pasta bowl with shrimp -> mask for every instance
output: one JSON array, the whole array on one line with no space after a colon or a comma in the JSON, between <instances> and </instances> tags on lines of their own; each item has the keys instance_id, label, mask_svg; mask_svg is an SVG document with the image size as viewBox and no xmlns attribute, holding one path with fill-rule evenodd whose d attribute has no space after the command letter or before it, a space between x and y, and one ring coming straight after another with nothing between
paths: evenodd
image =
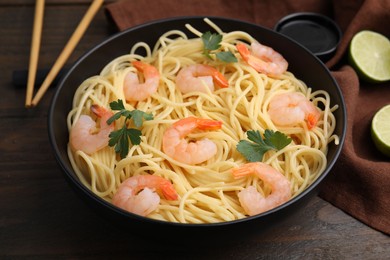
<instances>
[{"instance_id":1,"label":"pasta bowl with shrimp","mask_svg":"<svg viewBox=\"0 0 390 260\"><path fill-rule=\"evenodd\" d=\"M336 82L322 62L301 46L278 33L251 23L219 17L178 17L144 24L116 34L90 50L78 60L60 82L49 111L49 137L58 162L71 186L92 206L114 223L127 227L133 232L143 233L144 228L153 228L188 236L210 232L212 238L229 230L236 232L258 232L297 211L318 189L318 185L329 174L339 155L345 138L346 120L344 100Z\"/></svg>"}]
</instances>

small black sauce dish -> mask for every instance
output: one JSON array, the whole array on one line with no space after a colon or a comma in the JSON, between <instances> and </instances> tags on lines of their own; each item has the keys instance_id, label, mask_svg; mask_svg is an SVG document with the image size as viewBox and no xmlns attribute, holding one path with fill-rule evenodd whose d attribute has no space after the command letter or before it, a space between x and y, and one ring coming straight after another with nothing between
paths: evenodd
<instances>
[{"instance_id":1,"label":"small black sauce dish","mask_svg":"<svg viewBox=\"0 0 390 260\"><path fill-rule=\"evenodd\" d=\"M288 37L302 45L324 62L328 61L334 54L338 46L342 36L342 33L338 25L330 18L324 15L308 12L300 12L298 13L293 13L284 17L275 25L274 30Z\"/></svg>"}]
</instances>

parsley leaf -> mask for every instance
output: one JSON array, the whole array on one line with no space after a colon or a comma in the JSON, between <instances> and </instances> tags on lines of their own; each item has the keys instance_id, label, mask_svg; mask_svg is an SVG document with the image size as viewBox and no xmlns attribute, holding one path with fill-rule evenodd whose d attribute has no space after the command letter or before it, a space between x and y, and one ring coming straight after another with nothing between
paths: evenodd
<instances>
[{"instance_id":1,"label":"parsley leaf","mask_svg":"<svg viewBox=\"0 0 390 260\"><path fill-rule=\"evenodd\" d=\"M114 101L109 104L111 109L114 110L125 110L125 108L122 100L120 98L118 101Z\"/></svg>"},{"instance_id":2,"label":"parsley leaf","mask_svg":"<svg viewBox=\"0 0 390 260\"><path fill-rule=\"evenodd\" d=\"M265 140L264 140L267 144L271 146L272 145L276 150L280 150L287 146L287 145L291 143L292 139L288 137L284 134L278 131L275 132L271 130L265 130L264 134Z\"/></svg>"},{"instance_id":3,"label":"parsley leaf","mask_svg":"<svg viewBox=\"0 0 390 260\"><path fill-rule=\"evenodd\" d=\"M153 115L152 114L148 114L142 111L138 110L134 110L130 112L130 115L133 119L134 123L136 127L141 127L143 123L143 120L151 120L153 119Z\"/></svg>"},{"instance_id":4,"label":"parsley leaf","mask_svg":"<svg viewBox=\"0 0 390 260\"><path fill-rule=\"evenodd\" d=\"M227 63L232 62L237 62L237 58L234 55L234 54L229 51L226 51L222 52L216 53L216 55L218 59Z\"/></svg>"},{"instance_id":5,"label":"parsley leaf","mask_svg":"<svg viewBox=\"0 0 390 260\"><path fill-rule=\"evenodd\" d=\"M208 32L204 33L201 37L204 44L204 48L206 51L210 51L219 49L221 47L220 43L222 40L222 35L218 34L211 33L209 30Z\"/></svg>"},{"instance_id":6,"label":"parsley leaf","mask_svg":"<svg viewBox=\"0 0 390 260\"><path fill-rule=\"evenodd\" d=\"M116 120L117 120L123 115L124 117L128 117L128 113L131 111L126 110L124 106L123 101L119 99L118 101L114 101L109 104L112 111L113 110L118 110L120 111L116 113L106 121L108 122L106 123L110 124Z\"/></svg>"},{"instance_id":7,"label":"parsley leaf","mask_svg":"<svg viewBox=\"0 0 390 260\"><path fill-rule=\"evenodd\" d=\"M248 161L253 162L260 161L261 163L264 153L268 151L269 150L264 147L260 145L244 140L240 140L238 144L237 145L237 149Z\"/></svg>"},{"instance_id":8,"label":"parsley leaf","mask_svg":"<svg viewBox=\"0 0 390 260\"><path fill-rule=\"evenodd\" d=\"M142 126L144 120L152 120L154 115L143 112L139 110L134 110L130 111L125 109L123 101L119 99L118 101L114 101L110 103L110 108L115 111L118 111L106 121L109 125L122 116L126 118L124 124L120 129L113 131L109 134L109 146L112 147L114 146L115 152L120 154L120 156L122 159L126 157L129 151L130 141L132 145L139 145L141 141L141 137L142 133L139 129L133 128L127 128L126 121L132 119L134 124L138 128Z\"/></svg>"},{"instance_id":9,"label":"parsley leaf","mask_svg":"<svg viewBox=\"0 0 390 260\"><path fill-rule=\"evenodd\" d=\"M206 56L210 59L212 59L211 53L215 53L216 57L220 60L227 63L232 62L237 62L237 58L234 55L234 54L229 51L220 52L216 52L217 50L221 48L222 34L212 33L209 31L205 32L207 33L202 34L201 38L203 42L204 46L203 53Z\"/></svg>"},{"instance_id":10,"label":"parsley leaf","mask_svg":"<svg viewBox=\"0 0 390 260\"><path fill-rule=\"evenodd\" d=\"M264 133L264 139L258 130L251 130L247 131L247 136L250 141L244 140L240 140L237 145L237 149L247 160L251 162L262 161L264 155L267 151L272 150L280 150L287 146L287 145L291 143L292 139L280 132L266 129Z\"/></svg>"}]
</instances>

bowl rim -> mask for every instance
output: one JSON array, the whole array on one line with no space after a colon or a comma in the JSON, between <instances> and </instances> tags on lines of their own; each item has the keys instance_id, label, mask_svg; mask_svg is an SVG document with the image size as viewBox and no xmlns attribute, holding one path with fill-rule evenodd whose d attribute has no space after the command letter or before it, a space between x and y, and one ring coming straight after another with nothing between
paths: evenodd
<instances>
[{"instance_id":1,"label":"bowl rim","mask_svg":"<svg viewBox=\"0 0 390 260\"><path fill-rule=\"evenodd\" d=\"M221 16L178 16L174 17L153 20L134 26L122 31L113 34L92 47L79 57L61 77L51 101L47 120L49 140L54 152L55 158L67 180L72 182L76 187L80 191L89 198L113 212L129 219L135 219L153 224L166 225L176 227L201 228L212 227L224 227L246 222L251 222L257 219L271 215L276 212L285 209L298 202L318 187L322 180L328 176L340 154L345 140L347 124L346 110L345 101L342 92L335 79L331 74L329 70L321 61L318 57L302 46L286 36L278 32L258 24L238 19L234 19ZM329 76L336 88L336 92L340 99L342 104L337 108L342 110L342 115L345 120L342 123L340 138L332 160L328 160L324 171L307 187L299 194L283 204L265 212L256 215L230 221L217 222L213 223L182 223L166 221L148 218L121 209L108 202L95 194L79 181L73 169L68 167L62 160L61 155L60 148L57 143L53 129L55 110L55 105L63 88L66 81L81 62L97 50L109 42L113 41L128 33L146 28L152 25L176 21L182 21L194 19L203 19L207 18L213 21L217 20L236 23L258 27L262 30L270 31L273 34L277 34L286 40L291 42L310 54L323 68ZM158 34L162 35L165 31Z\"/></svg>"}]
</instances>

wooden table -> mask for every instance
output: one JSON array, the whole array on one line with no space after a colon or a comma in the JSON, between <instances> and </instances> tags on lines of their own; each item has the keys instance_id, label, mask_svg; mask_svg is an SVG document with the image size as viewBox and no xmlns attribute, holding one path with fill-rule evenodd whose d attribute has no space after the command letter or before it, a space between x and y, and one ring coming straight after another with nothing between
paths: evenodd
<instances>
[{"instance_id":1,"label":"wooden table","mask_svg":"<svg viewBox=\"0 0 390 260\"><path fill-rule=\"evenodd\" d=\"M233 244L198 248L194 246L185 249L177 246L175 240L184 238L170 238L168 234L155 234L153 230L144 230L151 236L161 236L172 240L171 246L156 244L136 236L113 225L86 206L69 186L56 162L48 140L47 125L48 110L55 88L49 90L36 108L28 109L24 107L25 89L15 87L12 82L12 74L14 70L26 69L28 67L34 8L35 2L31 0L0 0L0 7L0 190L0 258L114 258L156 258L164 256L182 259L272 259L276 258L341 259L347 258L370 259L390 258L390 238L383 234L365 225L318 197L314 197L303 210L279 225L250 239L243 237L232 237ZM39 68L50 68L88 7L90 1L52 0L46 3L43 33L39 64ZM67 67L87 50L111 34L103 9L101 9L67 63Z\"/></svg>"}]
</instances>

